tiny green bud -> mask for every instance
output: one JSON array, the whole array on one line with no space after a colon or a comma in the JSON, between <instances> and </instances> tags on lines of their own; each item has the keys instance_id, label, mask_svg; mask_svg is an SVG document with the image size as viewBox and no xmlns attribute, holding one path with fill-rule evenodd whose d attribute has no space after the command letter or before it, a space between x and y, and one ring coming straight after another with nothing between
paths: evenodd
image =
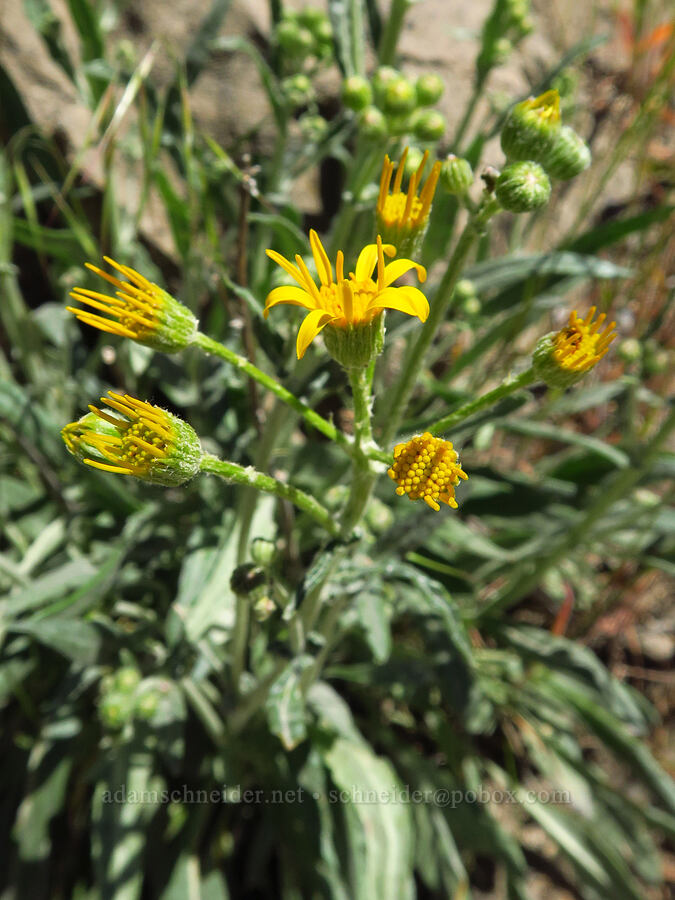
<instances>
[{"instance_id":1,"label":"tiny green bud","mask_svg":"<svg viewBox=\"0 0 675 900\"><path fill-rule=\"evenodd\" d=\"M140 719L151 719L155 714L158 708L160 697L155 691L148 691L138 696L136 703L136 712Z\"/></svg>"},{"instance_id":2,"label":"tiny green bud","mask_svg":"<svg viewBox=\"0 0 675 900\"><path fill-rule=\"evenodd\" d=\"M423 152L419 148L413 147L409 147L408 152L406 156L403 174L405 178L410 178L419 168L423 160L424 156Z\"/></svg>"},{"instance_id":3,"label":"tiny green bud","mask_svg":"<svg viewBox=\"0 0 675 900\"><path fill-rule=\"evenodd\" d=\"M495 64L501 64L505 62L513 51L513 44L507 37L500 37L495 42L493 46L493 57Z\"/></svg>"},{"instance_id":4,"label":"tiny green bud","mask_svg":"<svg viewBox=\"0 0 675 900\"><path fill-rule=\"evenodd\" d=\"M315 143L319 143L326 135L329 129L329 124L321 115L305 114L298 121L299 126L303 135L308 142Z\"/></svg>"},{"instance_id":5,"label":"tiny green bud","mask_svg":"<svg viewBox=\"0 0 675 900\"><path fill-rule=\"evenodd\" d=\"M342 100L345 106L350 109L357 112L361 111L371 104L373 96L372 88L368 80L361 76L357 75L353 75L344 79L342 86Z\"/></svg>"},{"instance_id":6,"label":"tiny green bud","mask_svg":"<svg viewBox=\"0 0 675 900\"><path fill-rule=\"evenodd\" d=\"M358 129L365 139L375 141L382 140L387 137L388 131L387 120L382 112L376 106L368 106L360 112L358 119Z\"/></svg>"},{"instance_id":7,"label":"tiny green bud","mask_svg":"<svg viewBox=\"0 0 675 900\"><path fill-rule=\"evenodd\" d=\"M113 692L101 697L98 704L99 715L104 726L112 730L119 730L130 720L133 715L133 704L131 699L128 695L121 693Z\"/></svg>"},{"instance_id":8,"label":"tiny green bud","mask_svg":"<svg viewBox=\"0 0 675 900\"><path fill-rule=\"evenodd\" d=\"M251 545L251 556L254 563L261 567L268 567L274 560L277 553L276 547L274 542L263 538L255 538Z\"/></svg>"},{"instance_id":9,"label":"tiny green bud","mask_svg":"<svg viewBox=\"0 0 675 900\"><path fill-rule=\"evenodd\" d=\"M412 123L415 136L422 141L434 142L441 139L446 129L446 121L444 116L436 110L426 109L416 113Z\"/></svg>"},{"instance_id":10,"label":"tiny green bud","mask_svg":"<svg viewBox=\"0 0 675 900\"><path fill-rule=\"evenodd\" d=\"M318 28L328 21L324 11L315 7L305 7L297 13L297 20L299 24L307 28L313 33Z\"/></svg>"},{"instance_id":11,"label":"tiny green bud","mask_svg":"<svg viewBox=\"0 0 675 900\"><path fill-rule=\"evenodd\" d=\"M502 129L500 138L503 151L509 161L532 160L539 162L551 152L559 135L560 123L559 95L557 90L550 90L535 98L530 98L516 105L510 113Z\"/></svg>"},{"instance_id":12,"label":"tiny green bud","mask_svg":"<svg viewBox=\"0 0 675 900\"><path fill-rule=\"evenodd\" d=\"M398 76L388 82L384 90L382 105L385 112L395 115L410 112L415 106L416 96L414 87L410 81L403 76Z\"/></svg>"},{"instance_id":13,"label":"tiny green bud","mask_svg":"<svg viewBox=\"0 0 675 900\"><path fill-rule=\"evenodd\" d=\"M627 363L632 363L638 361L642 355L642 348L640 342L634 338L629 338L622 341L617 348L617 353L622 360Z\"/></svg>"},{"instance_id":14,"label":"tiny green bud","mask_svg":"<svg viewBox=\"0 0 675 900\"><path fill-rule=\"evenodd\" d=\"M454 293L457 299L460 303L476 296L475 284L469 279L464 278L459 280L455 286Z\"/></svg>"},{"instance_id":15,"label":"tiny green bud","mask_svg":"<svg viewBox=\"0 0 675 900\"><path fill-rule=\"evenodd\" d=\"M126 666L117 670L114 676L114 681L117 689L122 692L127 693L133 693L140 682L141 678L140 672L137 669L130 666Z\"/></svg>"},{"instance_id":16,"label":"tiny green bud","mask_svg":"<svg viewBox=\"0 0 675 900\"><path fill-rule=\"evenodd\" d=\"M290 60L300 62L307 58L312 52L314 48L314 37L309 30L293 21L287 19L282 21L276 26L275 35L276 41L284 56Z\"/></svg>"},{"instance_id":17,"label":"tiny green bud","mask_svg":"<svg viewBox=\"0 0 675 900\"><path fill-rule=\"evenodd\" d=\"M253 606L253 614L258 622L264 622L276 611L276 605L272 599L266 594L256 600Z\"/></svg>"},{"instance_id":18,"label":"tiny green bud","mask_svg":"<svg viewBox=\"0 0 675 900\"><path fill-rule=\"evenodd\" d=\"M417 78L415 84L415 88L418 106L432 106L439 100L444 91L444 84L441 78L434 73L427 73Z\"/></svg>"},{"instance_id":19,"label":"tiny green bud","mask_svg":"<svg viewBox=\"0 0 675 900\"><path fill-rule=\"evenodd\" d=\"M644 362L644 367L647 374L651 376L662 374L669 369L670 363L670 355L668 350L662 347L654 341L650 341L645 345Z\"/></svg>"},{"instance_id":20,"label":"tiny green bud","mask_svg":"<svg viewBox=\"0 0 675 900\"><path fill-rule=\"evenodd\" d=\"M570 126L562 126L553 146L547 154L540 160L550 177L561 180L568 180L583 172L591 163L591 154L589 148L580 136Z\"/></svg>"},{"instance_id":21,"label":"tiny green bud","mask_svg":"<svg viewBox=\"0 0 675 900\"><path fill-rule=\"evenodd\" d=\"M496 197L503 209L516 213L523 213L535 210L548 202L551 191L550 181L545 171L538 163L531 161L523 161L507 165L498 177L495 188Z\"/></svg>"},{"instance_id":22,"label":"tiny green bud","mask_svg":"<svg viewBox=\"0 0 675 900\"><path fill-rule=\"evenodd\" d=\"M333 32L329 20L325 19L312 30L317 43L317 56L323 60L330 58L333 53Z\"/></svg>"},{"instance_id":23,"label":"tiny green bud","mask_svg":"<svg viewBox=\"0 0 675 900\"><path fill-rule=\"evenodd\" d=\"M393 136L401 136L411 133L412 127L411 117L408 112L395 115L387 115L386 117L388 133Z\"/></svg>"},{"instance_id":24,"label":"tiny green bud","mask_svg":"<svg viewBox=\"0 0 675 900\"><path fill-rule=\"evenodd\" d=\"M479 300L477 296L472 296L465 299L462 303L462 310L465 315L470 318L474 318L480 314L482 307L481 301Z\"/></svg>"},{"instance_id":25,"label":"tiny green bud","mask_svg":"<svg viewBox=\"0 0 675 900\"><path fill-rule=\"evenodd\" d=\"M441 186L449 193L455 195L462 195L466 193L472 185L474 181L474 176L472 168L468 160L458 157L453 154L449 154L443 163L440 175Z\"/></svg>"},{"instance_id":26,"label":"tiny green bud","mask_svg":"<svg viewBox=\"0 0 675 900\"><path fill-rule=\"evenodd\" d=\"M281 87L285 97L291 107L296 108L305 106L311 102L315 97L315 92L312 83L308 77L302 73L298 73L282 80Z\"/></svg>"},{"instance_id":27,"label":"tiny green bud","mask_svg":"<svg viewBox=\"0 0 675 900\"><path fill-rule=\"evenodd\" d=\"M376 70L373 76L372 84L375 100L379 106L383 106L385 93L387 87L390 82L402 77L400 72L394 68L389 66L382 66Z\"/></svg>"}]
</instances>

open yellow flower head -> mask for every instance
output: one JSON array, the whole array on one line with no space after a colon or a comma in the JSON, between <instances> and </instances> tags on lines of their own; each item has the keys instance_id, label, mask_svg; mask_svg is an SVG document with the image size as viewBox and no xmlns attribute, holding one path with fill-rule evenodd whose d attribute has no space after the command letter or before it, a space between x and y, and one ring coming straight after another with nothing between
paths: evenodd
<instances>
[{"instance_id":1,"label":"open yellow flower head","mask_svg":"<svg viewBox=\"0 0 675 900\"><path fill-rule=\"evenodd\" d=\"M407 191L402 191L402 182L408 151L407 146L403 152L394 177L395 167L388 155L385 155L380 182L380 189L376 209L377 229L384 241L393 243L401 253L407 254L415 252L423 239L428 224L429 214L441 170L440 160L434 163L424 185L420 188L424 171L429 155L429 150L425 151L419 166L409 179Z\"/></svg>"},{"instance_id":2,"label":"open yellow flower head","mask_svg":"<svg viewBox=\"0 0 675 900\"><path fill-rule=\"evenodd\" d=\"M145 481L166 486L177 486L191 479L198 471L203 454L198 437L192 428L180 418L150 403L110 391L107 397L100 399L120 416L90 405L90 412L78 421L65 426L61 433L65 444L70 453L87 465L117 474L132 475Z\"/></svg>"},{"instance_id":3,"label":"open yellow flower head","mask_svg":"<svg viewBox=\"0 0 675 900\"><path fill-rule=\"evenodd\" d=\"M311 230L310 243L320 282L316 284L301 256L296 254L294 265L279 253L268 249L266 254L283 269L297 284L277 287L267 297L264 312L265 318L274 306L281 304L300 306L309 311L299 329L296 345L297 355L301 360L312 340L323 330L327 348L337 361L347 368L366 365L382 349L383 331L382 313L384 309L395 309L425 321L429 313L429 302L419 289L409 286L393 287L393 282L413 268L422 283L426 278L426 269L409 259L400 259L385 265L384 256L395 256L395 247L383 243L379 235L376 244L369 244L361 251L354 271L345 276L343 251L338 251L334 275L332 265L316 231Z\"/></svg>"},{"instance_id":4,"label":"open yellow flower head","mask_svg":"<svg viewBox=\"0 0 675 900\"><path fill-rule=\"evenodd\" d=\"M440 510L439 501L457 509L454 489L461 479L469 478L462 469L452 443L432 436L428 431L394 447L394 462L388 473L391 478L399 484L395 492L400 496L407 494L410 500L423 499L429 507L436 511Z\"/></svg>"},{"instance_id":5,"label":"open yellow flower head","mask_svg":"<svg viewBox=\"0 0 675 900\"><path fill-rule=\"evenodd\" d=\"M578 318L576 311L571 312L568 325L559 331L545 336L538 343L533 356L533 366L537 377L550 386L564 389L574 383L597 364L607 352L616 335L614 321L600 330L607 316L603 313L594 321L596 307L591 307L585 319Z\"/></svg>"},{"instance_id":6,"label":"open yellow flower head","mask_svg":"<svg viewBox=\"0 0 675 900\"><path fill-rule=\"evenodd\" d=\"M76 287L71 293L72 298L90 308L66 307L81 321L105 332L130 338L155 350L168 353L177 352L190 344L197 331L198 322L190 310L157 285L149 281L134 269L120 264L106 256L104 260L127 280L123 281L87 262L87 267L117 289L115 297L83 288ZM93 313L91 309L97 310L105 314Z\"/></svg>"}]
</instances>

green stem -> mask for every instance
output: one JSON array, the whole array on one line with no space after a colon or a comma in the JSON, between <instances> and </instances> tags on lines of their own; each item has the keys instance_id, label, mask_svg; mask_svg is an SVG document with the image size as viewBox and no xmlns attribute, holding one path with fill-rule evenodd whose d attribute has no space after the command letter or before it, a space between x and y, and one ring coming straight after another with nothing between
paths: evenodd
<instances>
[{"instance_id":1,"label":"green stem","mask_svg":"<svg viewBox=\"0 0 675 900\"><path fill-rule=\"evenodd\" d=\"M277 382L275 378L265 373L250 362L221 343L209 337L201 332L197 332L193 340L193 344L208 353L216 356L226 361L266 388L305 419L307 423L330 439L341 445L351 455L355 451L349 437L338 430L333 424L318 414L314 410Z\"/></svg>"},{"instance_id":2,"label":"green stem","mask_svg":"<svg viewBox=\"0 0 675 900\"><path fill-rule=\"evenodd\" d=\"M372 449L373 439L372 434L371 411L372 406L371 385L368 368L349 368L349 378L353 396L354 414L354 433L356 453L353 458L350 492L341 517L341 528L343 537L349 536L359 521L367 505L377 474L371 467L368 456L368 450Z\"/></svg>"},{"instance_id":3,"label":"green stem","mask_svg":"<svg viewBox=\"0 0 675 900\"><path fill-rule=\"evenodd\" d=\"M471 97L466 107L464 115L456 131L452 144L453 150L457 155L461 155L461 146L476 109L478 101L482 93L485 80L484 76L483 78L476 79Z\"/></svg>"},{"instance_id":4,"label":"green stem","mask_svg":"<svg viewBox=\"0 0 675 900\"><path fill-rule=\"evenodd\" d=\"M312 496L295 487L256 470L252 467L244 467L238 464L220 459L210 454L205 454L200 464L200 470L205 473L218 475L228 482L251 487L263 492L268 493L289 501L299 508L306 512L320 524L328 533L335 537L339 535L340 529L330 512L324 507Z\"/></svg>"},{"instance_id":5,"label":"green stem","mask_svg":"<svg viewBox=\"0 0 675 900\"><path fill-rule=\"evenodd\" d=\"M496 388L438 420L429 426L426 430L435 435L446 431L483 409L494 404L506 396L521 388L531 384L535 381L534 368L530 368L514 378L506 380Z\"/></svg>"},{"instance_id":6,"label":"green stem","mask_svg":"<svg viewBox=\"0 0 675 900\"><path fill-rule=\"evenodd\" d=\"M518 571L507 588L480 612L480 619L493 616L512 606L537 587L548 570L570 554L576 547L580 546L592 530L597 521L620 499L625 498L650 468L675 427L675 407L641 456L639 465L625 469L617 473L607 486L603 486L594 502L587 510L578 523L565 532L562 538L550 552L540 557L530 574L523 576L522 571Z\"/></svg>"},{"instance_id":7,"label":"green stem","mask_svg":"<svg viewBox=\"0 0 675 900\"><path fill-rule=\"evenodd\" d=\"M430 308L430 315L407 356L402 373L393 391L391 400L384 410L383 420L387 423L383 430L381 444L386 445L390 443L396 432L428 350L432 343L440 326L451 306L455 286L462 272L471 251L492 215L500 208L493 196L487 195L476 213L471 215L458 241L445 273L439 285Z\"/></svg>"},{"instance_id":8,"label":"green stem","mask_svg":"<svg viewBox=\"0 0 675 900\"><path fill-rule=\"evenodd\" d=\"M380 65L392 65L395 59L397 46L400 34L406 14L411 4L409 0L392 0L391 6L380 42L378 56Z\"/></svg>"}]
</instances>

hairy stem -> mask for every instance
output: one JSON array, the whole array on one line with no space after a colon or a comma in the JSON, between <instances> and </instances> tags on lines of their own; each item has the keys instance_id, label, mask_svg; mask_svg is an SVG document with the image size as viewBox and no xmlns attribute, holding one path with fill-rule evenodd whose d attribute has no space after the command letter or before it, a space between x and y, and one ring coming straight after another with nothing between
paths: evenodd
<instances>
[{"instance_id":1,"label":"hairy stem","mask_svg":"<svg viewBox=\"0 0 675 900\"><path fill-rule=\"evenodd\" d=\"M535 379L534 370L530 368L515 378L506 380L496 388L438 420L429 426L426 430L435 435L444 432L478 412L490 406L519 389L533 383Z\"/></svg>"}]
</instances>

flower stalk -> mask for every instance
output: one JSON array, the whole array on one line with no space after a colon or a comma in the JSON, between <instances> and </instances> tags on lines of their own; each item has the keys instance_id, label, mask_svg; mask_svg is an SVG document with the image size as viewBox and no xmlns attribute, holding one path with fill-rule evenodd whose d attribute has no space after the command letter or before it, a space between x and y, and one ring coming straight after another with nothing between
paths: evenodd
<instances>
[{"instance_id":1,"label":"flower stalk","mask_svg":"<svg viewBox=\"0 0 675 900\"><path fill-rule=\"evenodd\" d=\"M268 493L289 501L312 517L316 521L331 535L335 537L340 534L340 527L329 511L312 496L293 486L249 467L245 467L232 462L223 460L211 454L205 454L200 463L200 472L217 475L228 482L251 487L261 492Z\"/></svg>"},{"instance_id":2,"label":"flower stalk","mask_svg":"<svg viewBox=\"0 0 675 900\"><path fill-rule=\"evenodd\" d=\"M368 368L348 369L349 378L353 396L355 452L352 465L352 480L348 497L341 518L341 530L343 537L348 537L360 520L367 505L377 474L372 468L368 456L368 451L373 443L372 428L372 408L371 379Z\"/></svg>"},{"instance_id":3,"label":"flower stalk","mask_svg":"<svg viewBox=\"0 0 675 900\"><path fill-rule=\"evenodd\" d=\"M427 429L431 434L439 434L445 432L484 409L495 404L502 399L518 390L531 384L536 380L534 369L531 367L514 378L509 377L503 383L493 390L486 393L475 400L466 404L431 424Z\"/></svg>"},{"instance_id":4,"label":"flower stalk","mask_svg":"<svg viewBox=\"0 0 675 900\"><path fill-rule=\"evenodd\" d=\"M463 270L469 255L490 219L501 207L491 195L486 195L478 209L470 217L459 239L444 275L440 283L433 301L430 305L430 313L424 328L420 332L405 361L402 373L393 391L390 403L382 409L381 420L387 423L382 431L382 444L389 444L395 435L427 353L443 320L452 306L454 288Z\"/></svg>"}]
</instances>

